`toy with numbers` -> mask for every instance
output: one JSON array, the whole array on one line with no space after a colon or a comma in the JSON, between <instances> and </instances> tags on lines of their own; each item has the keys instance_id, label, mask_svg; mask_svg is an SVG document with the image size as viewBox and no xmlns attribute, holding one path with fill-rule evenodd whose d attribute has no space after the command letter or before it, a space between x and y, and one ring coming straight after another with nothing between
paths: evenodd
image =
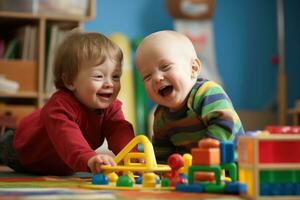
<instances>
[{"instance_id":1,"label":"toy with numbers","mask_svg":"<svg viewBox=\"0 0 300 200\"><path fill-rule=\"evenodd\" d=\"M276 198L281 200L294 199L300 199L300 126L268 126L265 131L258 131L254 136L243 136L239 137L238 142L239 179L247 184L248 188L247 195L253 199L262 200L266 200L272 198Z\"/></svg>"},{"instance_id":2,"label":"toy with numbers","mask_svg":"<svg viewBox=\"0 0 300 200\"><path fill-rule=\"evenodd\" d=\"M182 156L179 154L172 154L167 161L168 165L157 164L152 144L145 135L137 136L129 143L125 147L115 158L116 166L109 166L105 165L101 166L104 172L93 176L91 183L82 184L81 187L90 189L143 190L149 189L170 190L175 190L187 192L199 192L240 194L246 192L246 185L237 182L237 170L234 161L234 144L230 142L220 142L217 140L208 138L199 141L198 147L193 149L191 154L185 154ZM142 144L144 152L130 152L137 144ZM141 172L141 176L134 176L134 172ZM124 172L119 178L116 172ZM132 162L132 160L143 160L143 162ZM226 172L230 177L225 177Z\"/></svg>"}]
</instances>

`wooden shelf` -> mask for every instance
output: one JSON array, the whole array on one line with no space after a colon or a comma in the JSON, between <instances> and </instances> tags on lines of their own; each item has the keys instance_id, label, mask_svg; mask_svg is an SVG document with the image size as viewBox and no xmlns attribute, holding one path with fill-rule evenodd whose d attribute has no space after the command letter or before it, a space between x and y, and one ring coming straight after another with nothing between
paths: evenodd
<instances>
[{"instance_id":1,"label":"wooden shelf","mask_svg":"<svg viewBox=\"0 0 300 200\"><path fill-rule=\"evenodd\" d=\"M46 49L49 48L49 31L54 25L62 32L71 30L77 27L82 28L85 21L93 19L95 15L95 0L88 0L87 15L85 16L73 15L56 15L56 16L48 14L32 13L9 11L0 11L0 23L2 30L0 34L0 39L4 41L5 45L5 48L8 48L10 41L16 39L18 43L17 44L18 52L13 59L0 59L0 75L3 75L6 79L19 83L19 89L15 92L0 92L0 116L4 112L8 111L19 118L23 117L36 109L42 107L51 94L45 90L45 80L48 77L46 69L47 59L50 55ZM29 34L31 42L28 49L21 45L25 45L26 33L26 29L34 29L36 35L33 37ZM31 51L29 54L34 58L24 58L24 52L26 49ZM34 47L35 51L32 51L32 47ZM48 56L45 56L47 51Z\"/></svg>"},{"instance_id":2,"label":"wooden shelf","mask_svg":"<svg viewBox=\"0 0 300 200\"><path fill-rule=\"evenodd\" d=\"M86 2L88 3L87 15L86 16L74 15L47 15L40 13L21 12L11 11L0 11L0 17L3 18L8 18L23 19L21 20L28 19L47 19L51 20L68 21L85 21L93 19L95 16L96 11L95 10L96 4L95 0L90 0Z\"/></svg>"},{"instance_id":3,"label":"wooden shelf","mask_svg":"<svg viewBox=\"0 0 300 200\"><path fill-rule=\"evenodd\" d=\"M6 11L0 11L0 17L4 18L21 19L36 19L34 20L43 19L51 20L64 21L84 21L92 19L92 17L90 16L56 16L39 14L22 12Z\"/></svg>"},{"instance_id":4,"label":"wooden shelf","mask_svg":"<svg viewBox=\"0 0 300 200\"><path fill-rule=\"evenodd\" d=\"M10 93L0 92L0 97L11 98L36 98L38 97L38 93L36 92L26 92Z\"/></svg>"}]
</instances>

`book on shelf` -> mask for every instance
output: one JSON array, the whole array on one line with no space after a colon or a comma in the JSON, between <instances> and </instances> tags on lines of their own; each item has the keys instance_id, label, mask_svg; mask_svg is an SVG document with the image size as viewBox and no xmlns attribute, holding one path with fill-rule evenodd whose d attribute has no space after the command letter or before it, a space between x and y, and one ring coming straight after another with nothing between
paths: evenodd
<instances>
[{"instance_id":1,"label":"book on shelf","mask_svg":"<svg viewBox=\"0 0 300 200\"><path fill-rule=\"evenodd\" d=\"M4 57L5 49L5 43L3 39L1 37L0 39L0 58L2 59Z\"/></svg>"},{"instance_id":2,"label":"book on shelf","mask_svg":"<svg viewBox=\"0 0 300 200\"><path fill-rule=\"evenodd\" d=\"M27 49L29 45L30 31L30 26L24 26L20 28L17 33L19 40L21 44L20 52L21 54L21 59L25 60L26 58L27 60L28 55L28 51Z\"/></svg>"},{"instance_id":3,"label":"book on shelf","mask_svg":"<svg viewBox=\"0 0 300 200\"><path fill-rule=\"evenodd\" d=\"M37 27L35 26L26 25L26 26L21 27L18 32L18 38L20 43L21 49L20 55L22 60L35 60L37 57Z\"/></svg>"},{"instance_id":4,"label":"book on shelf","mask_svg":"<svg viewBox=\"0 0 300 200\"><path fill-rule=\"evenodd\" d=\"M46 60L45 65L45 87L44 89L46 93L51 93L55 91L54 81L53 72L54 57L56 50L58 46L64 39L69 31L64 30L60 29L57 25L53 25L48 28L48 29L46 37L46 49L45 56Z\"/></svg>"},{"instance_id":5,"label":"book on shelf","mask_svg":"<svg viewBox=\"0 0 300 200\"><path fill-rule=\"evenodd\" d=\"M11 39L8 43L6 50L5 48L4 59L13 59L17 58L18 50L18 39L16 38Z\"/></svg>"},{"instance_id":6,"label":"book on shelf","mask_svg":"<svg viewBox=\"0 0 300 200\"><path fill-rule=\"evenodd\" d=\"M37 27L35 26L31 26L30 29L30 35L28 49L28 58L29 60L33 60L37 59Z\"/></svg>"},{"instance_id":7,"label":"book on shelf","mask_svg":"<svg viewBox=\"0 0 300 200\"><path fill-rule=\"evenodd\" d=\"M45 69L46 67L45 74L46 72L45 81L45 92L50 94L53 89L53 66L55 50L56 43L58 35L58 26L56 25L52 25L50 28L50 32L48 50L47 60L45 63L46 65Z\"/></svg>"}]
</instances>

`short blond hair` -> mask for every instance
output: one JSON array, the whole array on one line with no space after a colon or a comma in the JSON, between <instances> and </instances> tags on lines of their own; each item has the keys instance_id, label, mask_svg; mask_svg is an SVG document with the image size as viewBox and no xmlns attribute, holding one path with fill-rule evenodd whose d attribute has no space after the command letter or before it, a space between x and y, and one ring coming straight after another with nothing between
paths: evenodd
<instances>
[{"instance_id":1,"label":"short blond hair","mask_svg":"<svg viewBox=\"0 0 300 200\"><path fill-rule=\"evenodd\" d=\"M64 83L71 84L77 76L79 69L85 65L91 66L96 65L102 64L108 58L115 62L117 66L121 67L123 60L123 54L119 46L117 45L108 38L100 33L92 32L84 32L76 31L70 33L63 42L59 45L55 54L54 65L54 71L53 69L54 76L54 84L57 89L61 89L66 88Z\"/></svg>"}]
</instances>

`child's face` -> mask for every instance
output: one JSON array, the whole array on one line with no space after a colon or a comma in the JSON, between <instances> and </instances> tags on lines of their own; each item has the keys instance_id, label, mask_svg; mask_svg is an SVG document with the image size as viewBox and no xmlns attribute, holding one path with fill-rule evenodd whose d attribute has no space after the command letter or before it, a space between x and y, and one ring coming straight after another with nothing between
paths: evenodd
<instances>
[{"instance_id":1,"label":"child's face","mask_svg":"<svg viewBox=\"0 0 300 200\"><path fill-rule=\"evenodd\" d=\"M91 66L82 66L77 75L73 83L67 86L70 90L74 92L75 95L79 100L82 103L86 106L92 109L103 109L108 107L116 98L120 90L120 86L121 68L116 66L116 64L111 60L107 58L104 63L99 65L90 67Z\"/></svg>"},{"instance_id":2,"label":"child's face","mask_svg":"<svg viewBox=\"0 0 300 200\"><path fill-rule=\"evenodd\" d=\"M193 59L190 55L183 55L180 46L165 44L171 41L156 41L154 40L145 45L137 55L136 59L138 70L143 81L147 94L152 100L158 104L163 105L173 110L179 109L184 104L187 97L196 80L197 74L200 67L197 59ZM196 64L199 67L194 68Z\"/></svg>"}]
</instances>

